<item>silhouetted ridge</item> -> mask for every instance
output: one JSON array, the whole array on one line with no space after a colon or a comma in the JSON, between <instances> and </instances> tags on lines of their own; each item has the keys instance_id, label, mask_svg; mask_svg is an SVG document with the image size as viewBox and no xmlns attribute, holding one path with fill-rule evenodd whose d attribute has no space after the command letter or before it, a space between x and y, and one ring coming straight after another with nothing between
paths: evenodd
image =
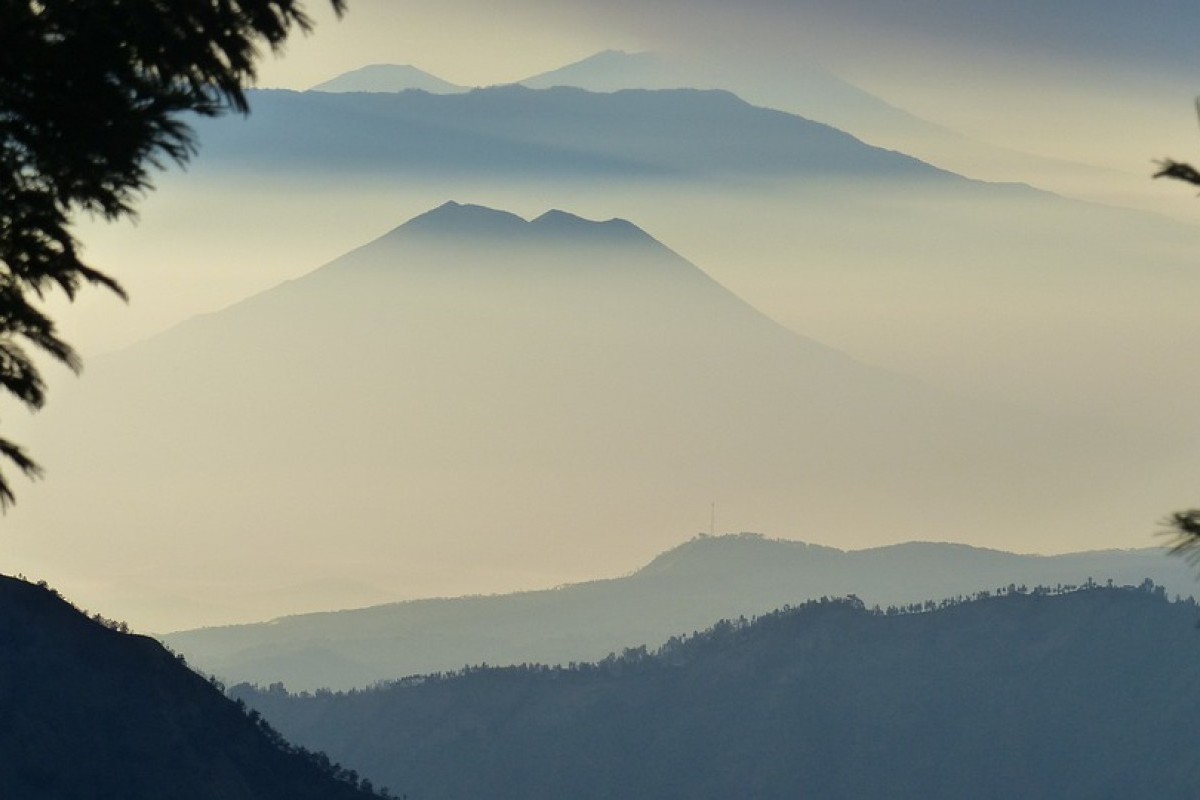
<instances>
[{"instance_id":1,"label":"silhouetted ridge","mask_svg":"<svg viewBox=\"0 0 1200 800\"><path fill-rule=\"evenodd\" d=\"M900 178L958 184L965 180L901 154L872 147L841 131L798 116L753 106L724 90L668 89L625 89L605 94L567 86L541 90L512 85L474 89L457 95L422 92L352 93L257 91L252 99L256 111L246 124L231 129L202 121L196 125L209 164L254 165L255 170L322 172L334 169L338 174L467 176L473 179L501 176L519 182L540 179L690 179L710 175Z\"/></svg>"},{"instance_id":2,"label":"silhouetted ridge","mask_svg":"<svg viewBox=\"0 0 1200 800\"><path fill-rule=\"evenodd\" d=\"M530 225L545 235L572 238L578 241L592 241L610 244L635 243L648 243L659 244L656 240L639 227L625 219L615 218L604 221L589 220L567 212L556 209L552 209L531 221Z\"/></svg>"},{"instance_id":3,"label":"silhouetted ridge","mask_svg":"<svg viewBox=\"0 0 1200 800\"><path fill-rule=\"evenodd\" d=\"M479 205L450 201L412 219L364 248L368 250L385 243L414 242L459 250L480 245L489 246L537 247L553 252L622 248L635 248L646 253L667 254L669 250L650 235L629 221L615 218L604 221L589 220L561 210L550 210L529 221L515 214ZM479 260L478 252L472 260Z\"/></svg>"},{"instance_id":4,"label":"silhouetted ridge","mask_svg":"<svg viewBox=\"0 0 1200 800\"><path fill-rule=\"evenodd\" d=\"M668 88L693 87L695 83L684 82L680 76L656 54L648 52L631 53L620 50L609 49L551 71L526 78L518 83L531 88L547 88L563 86L585 88L594 91L613 91L634 88L651 88L643 83L648 80L657 88Z\"/></svg>"},{"instance_id":5,"label":"silhouetted ridge","mask_svg":"<svg viewBox=\"0 0 1200 800\"><path fill-rule=\"evenodd\" d=\"M544 237L568 237L580 240L599 239L614 242L622 239L658 243L649 234L627 220L615 218L604 221L591 220L557 209L552 209L529 221L513 213L480 205L450 201L418 216L395 229L395 233L403 232L453 236L466 235L512 235L522 232Z\"/></svg>"},{"instance_id":6,"label":"silhouetted ridge","mask_svg":"<svg viewBox=\"0 0 1200 800\"><path fill-rule=\"evenodd\" d=\"M667 575L677 578L694 578L705 573L726 578L748 567L757 569L772 561L786 563L793 568L801 558L809 563L819 563L824 560L843 558L848 554L835 548L797 541L768 538L759 533L744 532L739 534L712 536L702 534L659 555L631 576L644 578Z\"/></svg>"},{"instance_id":7,"label":"silhouetted ridge","mask_svg":"<svg viewBox=\"0 0 1200 800\"><path fill-rule=\"evenodd\" d=\"M414 233L437 236L485 235L498 236L512 236L529 225L524 219L512 213L474 204L463 204L453 201L449 201L410 220L394 230L393 234L402 233L407 234Z\"/></svg>"},{"instance_id":8,"label":"silhouetted ridge","mask_svg":"<svg viewBox=\"0 0 1200 800\"><path fill-rule=\"evenodd\" d=\"M7 800L83 800L107 798L130 800L366 800L374 795L354 788L349 772L336 777L325 757L296 751L255 715L248 717L240 707L152 639L120 632L116 625L87 617L47 588L0 575L0 798Z\"/></svg>"}]
</instances>

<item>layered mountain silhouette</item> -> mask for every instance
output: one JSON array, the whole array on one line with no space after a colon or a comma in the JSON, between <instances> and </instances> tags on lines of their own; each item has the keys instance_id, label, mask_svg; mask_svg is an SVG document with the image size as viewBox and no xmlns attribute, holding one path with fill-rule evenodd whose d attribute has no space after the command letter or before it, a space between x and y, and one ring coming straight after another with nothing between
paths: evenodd
<instances>
[{"instance_id":1,"label":"layered mountain silhouette","mask_svg":"<svg viewBox=\"0 0 1200 800\"><path fill-rule=\"evenodd\" d=\"M899 130L916 139L954 136L949 131L911 115L837 76L816 64L800 61L790 64L787 79L747 72L747 65L667 56L649 51L635 52L605 50L581 60L519 81L521 85L536 89L574 87L596 92L612 92L631 89L671 90L680 89L703 89L728 91L755 105L777 108L850 131L869 140Z\"/></svg>"},{"instance_id":2,"label":"layered mountain silhouette","mask_svg":"<svg viewBox=\"0 0 1200 800\"><path fill-rule=\"evenodd\" d=\"M544 798L687 797L952 799L966 797L1149 797L1189 800L1200 786L1200 770L1189 734L1200 711L1200 640L1195 603L1171 603L1148 582L1136 589L1096 588L1058 595L1031 587L963 603L927 603L925 613L870 612L854 599L813 603L747 621L724 622L699 635L675 638L655 654L634 647L594 665L470 669L461 674L415 678L368 691L300 697L242 686L233 690L290 736L328 751L373 778L403 784L413 796L436 798Z\"/></svg>"},{"instance_id":3,"label":"layered mountain silhouette","mask_svg":"<svg viewBox=\"0 0 1200 800\"><path fill-rule=\"evenodd\" d=\"M748 617L822 597L855 594L868 605L903 606L933 597L953 597L1012 585L1047 586L1098 584L1136 585L1148 578L1185 597L1195 591L1195 577L1188 565L1156 549L1083 553L1050 557L1020 555L950 544L914 543L851 551L743 534L697 538L666 552L629 576L506 595L429 599L337 612L291 616L259 624L209 628L166 635L164 640L194 663L228 681L267 685L282 681L290 690L349 689L403 676L448 671L479 663L501 666L526 663L561 664L595 661L630 646L658 646L675 634L705 629L718 619Z\"/></svg>"},{"instance_id":4,"label":"layered mountain silhouette","mask_svg":"<svg viewBox=\"0 0 1200 800\"><path fill-rule=\"evenodd\" d=\"M691 508L706 515L714 497L763 530L876 531L883 537L978 537L1049 531L1080 514L1100 515L1159 462L1170 441L956 397L856 361L770 321L629 221L592 222L558 211L530 220L482 207L447 203L306 276L89 365L89 378L59 395L34 446L56 478L22 503L22 522L50 542L83 524L114 533L100 541L74 539L61 558L82 565L118 546L129 581L187 587L208 582L253 583L264 571L276 580L348 573L419 596L532 584L514 565L523 560L532 575L559 574L584 551L590 574L670 535Z\"/></svg>"},{"instance_id":5,"label":"layered mountain silhouette","mask_svg":"<svg viewBox=\"0 0 1200 800\"><path fill-rule=\"evenodd\" d=\"M887 180L901 178L944 180L949 176L902 154L869 147L839 130L789 114L752 106L726 91L686 89L597 93L569 87L539 90L513 85L475 89L462 94L293 92L270 90L253 93L254 114L241 124L197 123L208 167L232 166L267 171L304 169L352 174L473 175L476 179L499 175L564 179L581 176L621 178L689 178L726 175L758 176L847 174Z\"/></svg>"},{"instance_id":6,"label":"layered mountain silhouette","mask_svg":"<svg viewBox=\"0 0 1200 800\"><path fill-rule=\"evenodd\" d=\"M678 89L685 88L700 89L717 88L701 75L689 74L685 68L658 54L646 51L632 52L611 49L596 53L588 57L559 68L525 78L517 83L535 89L544 89L558 87L575 87L597 92L611 92L628 89Z\"/></svg>"},{"instance_id":7,"label":"layered mountain silhouette","mask_svg":"<svg viewBox=\"0 0 1200 800\"><path fill-rule=\"evenodd\" d=\"M1192 48L1186 32L1200 23L1200 15L1191 6L1174 15L1165 12L1172 7L1162 1L1140 9L1117 1L1092 4L1074 0L1050 7L1029 0L1003 5L986 2L961 3L949 10L934 0L923 0L903 9L879 1L836 6L826 2L805 2L782 5L770 0L753 0L740 7L739 13L683 22L678 7L671 13L668 3L654 2L635 8L619 2L571 3L577 9L584 8L630 35L659 41L676 49L689 47L703 54L722 49L729 60L738 55L747 60L769 61L773 58L781 75L789 76L795 58L814 52L829 63L850 68L879 80L879 72L887 69L888 47L915 48L926 44L936 54L996 53L1009 56L1014 67L1022 56L1046 60L1048 66L1066 63L1095 63L1097 67L1074 76L1076 85L1142 69L1172 84L1188 74ZM534 0L523 5L534 14L563 13L562 4ZM772 32L795 31L797 35L774 37ZM814 47L812 37L823 43Z\"/></svg>"},{"instance_id":8,"label":"layered mountain silhouette","mask_svg":"<svg viewBox=\"0 0 1200 800\"><path fill-rule=\"evenodd\" d=\"M378 230L395 222L386 212L400 195L417 211L456 193L513 208L540 209L553 205L638 219L790 327L963 392L987 393L1040 407L1190 431L1196 426L1191 371L1165 342L1191 338L1194 316L1182 300L1200 290L1191 262L1200 242L1195 227L1143 213L1085 203L1024 186L969 180L799 116L750 105L725 91L629 90L603 94L565 87L540 90L511 85L440 97L416 91L381 95L265 92L255 96L255 113L245 123L201 123L202 156L194 172L210 176L224 190L240 181L279 187L282 208L336 186L356 185L336 209L378 220ZM1159 393L1149 387L1182 382L1177 391Z\"/></svg>"},{"instance_id":9,"label":"layered mountain silhouette","mask_svg":"<svg viewBox=\"0 0 1200 800\"><path fill-rule=\"evenodd\" d=\"M333 769L325 757L299 751L241 708L152 639L121 632L83 614L47 588L0 575L0 751L0 796L17 800L85 800L107 798L149 800L167 797L191 800L368 800L377 794L359 790L347 771Z\"/></svg>"},{"instance_id":10,"label":"layered mountain silhouette","mask_svg":"<svg viewBox=\"0 0 1200 800\"><path fill-rule=\"evenodd\" d=\"M311 91L330 92L397 92L409 90L418 90L436 94L446 94L464 92L466 87L458 86L410 65L384 64L372 64L339 75L312 87Z\"/></svg>"},{"instance_id":11,"label":"layered mountain silhouette","mask_svg":"<svg viewBox=\"0 0 1200 800\"><path fill-rule=\"evenodd\" d=\"M1120 175L1101 168L1017 152L980 142L918 117L846 81L815 63L801 61L791 64L785 80L774 68L756 67L740 59L713 60L677 55L669 57L658 53L606 50L565 66L520 80L517 85L537 90L575 88L597 93L613 93L625 90L716 90L730 92L755 106L777 109L845 131L865 142L906 153L946 169L978 179L1026 183L1073 196L1110 201L1116 186L1127 185L1133 176ZM321 92L397 92L414 89L440 95L465 93L467 88L451 84L409 65L377 64L347 72L312 88ZM727 129L726 141L748 141L744 132ZM439 114L452 121L456 113L448 107ZM490 87L487 92L511 92L514 87ZM543 112L528 119L545 123L548 118ZM703 128L690 125L689 136L696 136ZM339 116L331 110L323 126ZM619 105L613 104L614 119L620 119ZM409 146L413 140L405 136L400 141ZM558 142L574 145L575 139Z\"/></svg>"},{"instance_id":12,"label":"layered mountain silhouette","mask_svg":"<svg viewBox=\"0 0 1200 800\"><path fill-rule=\"evenodd\" d=\"M576 87L595 92L613 92L630 89L662 90L688 88L730 91L753 105L777 109L836 127L874 145L897 150L950 170L979 179L1027 183L1074 196L1103 197L1102 188L1127 177L1095 167L1021 153L977 141L913 115L846 81L818 65L800 60L790 64L785 78L781 78L776 65L764 70L735 59L719 61L669 57L656 53L606 50L574 63L519 81L530 88Z\"/></svg>"}]
</instances>

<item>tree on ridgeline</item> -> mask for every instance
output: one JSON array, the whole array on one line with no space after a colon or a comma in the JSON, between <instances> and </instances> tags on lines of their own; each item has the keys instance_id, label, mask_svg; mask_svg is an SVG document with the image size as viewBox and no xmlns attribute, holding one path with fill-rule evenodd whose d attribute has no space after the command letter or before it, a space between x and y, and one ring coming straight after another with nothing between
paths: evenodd
<instances>
[{"instance_id":1,"label":"tree on ridgeline","mask_svg":"<svg viewBox=\"0 0 1200 800\"><path fill-rule=\"evenodd\" d=\"M111 220L133 216L135 199L151 188L151 171L173 163L182 165L197 151L185 115L217 116L230 111L248 113L245 88L253 83L263 47L277 52L293 30L309 31L312 23L298 0L0 0L0 389L35 411L44 405L46 386L30 351L39 351L78 372L81 361L38 304L47 294L60 291L72 300L86 284L126 296L116 279L84 263L71 230L72 217L84 212ZM0 457L32 478L41 473L37 464L19 445L0 437ZM0 510L14 501L13 487L0 472ZM345 0L328 0L340 16Z\"/></svg>"}]
</instances>

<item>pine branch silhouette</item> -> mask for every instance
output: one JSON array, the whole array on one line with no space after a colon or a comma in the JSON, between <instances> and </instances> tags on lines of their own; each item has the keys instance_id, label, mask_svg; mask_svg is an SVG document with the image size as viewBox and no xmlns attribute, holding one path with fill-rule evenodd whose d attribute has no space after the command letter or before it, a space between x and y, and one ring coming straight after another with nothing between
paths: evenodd
<instances>
[{"instance_id":1,"label":"pine branch silhouette","mask_svg":"<svg viewBox=\"0 0 1200 800\"><path fill-rule=\"evenodd\" d=\"M1200 186L1200 171L1186 162L1180 162L1168 159L1157 162L1161 168L1152 176L1156 178L1167 177Z\"/></svg>"},{"instance_id":2,"label":"pine branch silhouette","mask_svg":"<svg viewBox=\"0 0 1200 800\"><path fill-rule=\"evenodd\" d=\"M1185 162L1180 162L1168 158L1157 162L1160 168L1153 176L1153 178L1165 177L1183 181L1195 185L1200 185L1200 170ZM1200 119L1200 98L1196 98L1195 103L1198 119Z\"/></svg>"}]
</instances>

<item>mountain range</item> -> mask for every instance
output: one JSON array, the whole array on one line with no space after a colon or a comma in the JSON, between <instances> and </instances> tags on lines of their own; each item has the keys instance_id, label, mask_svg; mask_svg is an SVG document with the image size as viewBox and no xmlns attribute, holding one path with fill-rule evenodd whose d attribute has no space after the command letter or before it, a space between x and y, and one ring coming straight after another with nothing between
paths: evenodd
<instances>
[{"instance_id":1,"label":"mountain range","mask_svg":"<svg viewBox=\"0 0 1200 800\"><path fill-rule=\"evenodd\" d=\"M964 537L1055 535L1065 520L1098 519L1123 506L1183 443L1153 434L960 397L861 362L778 325L628 221L593 222L556 210L530 221L498 210L449 202L310 274L89 365L89 377L60 395L35 446L56 477L46 491L23 500L21 521L48 544L85 524L116 533L73 543L58 558L90 564L119 557L110 580L147 586L169 574L171 595L191 585L253 585L260 574L293 582L343 574L424 597L537 585L529 575L570 574L585 547L589 571L619 572L629 555L673 537L688 512L719 502L723 511L763 530L878 531L892 537L945 531Z\"/></svg>"},{"instance_id":2,"label":"mountain range","mask_svg":"<svg viewBox=\"0 0 1200 800\"><path fill-rule=\"evenodd\" d=\"M432 94L415 90L395 93L258 91L253 94L254 114L241 124L198 121L204 168L238 167L263 172L282 169L422 175L474 173L564 179L574 176L683 179L727 175L756 176L846 174L877 179L944 179L949 176L901 154L867 146L842 131L791 114L755 107L726 91L683 89L652 91L635 89L603 94L569 87L538 90L511 85L476 89L460 94Z\"/></svg>"},{"instance_id":3,"label":"mountain range","mask_svg":"<svg viewBox=\"0 0 1200 800\"><path fill-rule=\"evenodd\" d=\"M244 204L231 190L240 186L251 197L240 212L267 241L256 261L283 260L280 274L295 275L294 260L313 250L333 256L331 238L350 246L394 225L396 206L415 214L453 195L532 214L552 205L589 216L636 219L774 319L855 355L954 390L1071 414L1082 413L1178 430L1193 430L1197 412L1185 399L1200 391L1200 382L1174 343L1194 336L1194 316L1184 300L1200 290L1191 262L1200 242L1197 228L1149 214L1081 202L1022 186L969 180L797 116L750 105L723 91L631 90L605 94L567 88L536 90L509 85L443 97L416 92L389 94L262 93L247 123L201 125L202 155L190 179L210 188L191 208L199 216L216 204ZM211 250L213 239L182 223L171 241L195 239L193 247ZM1153 391L1168 380L1177 391ZM268 198L276 211L262 213Z\"/></svg>"},{"instance_id":4,"label":"mountain range","mask_svg":"<svg viewBox=\"0 0 1200 800\"><path fill-rule=\"evenodd\" d=\"M453 196L533 216L551 206L590 217L634 219L775 320L846 352L946 388L1069 415L1085 414L1177 432L1195 430L1200 379L1179 343L1195 338L1195 316L1186 299L1200 292L1200 274L1191 268L1200 242L1197 227L1139 212L1076 201L1022 186L968 180L797 116L752 106L725 92L689 90L596 92L497 87L457 95L255 92L249 119L198 122L201 153L189 174L156 196L170 212L163 228L147 213L136 234L113 244L107 260L144 264L133 291L156 302L135 304L129 315L160 313L164 322L225 305L311 269ZM1161 513L1157 500L1135 513L1142 522ZM1188 481L1174 477L1167 498L1190 491ZM158 264L182 260L196 269L161 270ZM222 281L198 278L219 268ZM1111 535L1105 545L1130 544Z\"/></svg>"},{"instance_id":5,"label":"mountain range","mask_svg":"<svg viewBox=\"0 0 1200 800\"><path fill-rule=\"evenodd\" d=\"M90 364L88 378L59 396L45 426L48 440L31 442L56 474L50 490L23 500L22 518L47 543L87 524L117 534L74 543L60 558L93 563L121 542L113 580L153 584L160 569L177 592L191 580L246 585L261 573L297 581L344 573L420 595L482 591L532 583L516 563L536 574L563 574L585 546L591 570L607 569L676 531L685 509L708 509L712 503L764 530L887 531L890 537L936 528L965 536L1053 533L1067 518L1103 515L1142 483L1178 443L1154 435L962 398L863 363L776 324L628 221L593 222L555 210L532 221L488 208L448 203L304 277Z\"/></svg>"},{"instance_id":6,"label":"mountain range","mask_svg":"<svg viewBox=\"0 0 1200 800\"><path fill-rule=\"evenodd\" d=\"M232 690L283 731L419 798L578 798L886 798L922 800L1021 797L1057 798L1148 797L1188 800L1200 786L1200 770L1189 735L1200 708L1200 648L1196 603L1171 603L1149 581L1137 588L1094 588L1060 594L1032 587L962 602L921 604L924 613L871 612L854 599L819 601L744 621L723 622L700 634L674 638L656 653L633 647L596 664L474 668L455 674L408 679L367 691L299 696L240 685Z\"/></svg>"},{"instance_id":7,"label":"mountain range","mask_svg":"<svg viewBox=\"0 0 1200 800\"><path fill-rule=\"evenodd\" d=\"M1142 176L1124 175L1110 169L1022 153L974 140L911 114L846 81L814 63L792 62L787 80L755 70L747 61L732 60L720 63L677 55L670 58L659 53L606 50L565 66L520 80L517 84L535 89L572 87L605 94L630 89L670 90L693 89L726 90L757 106L773 108L836 127L870 143L912 155L931 163L979 179L1025 183L1079 197L1117 203L1121 185L1127 193ZM350 92L354 91L393 92L417 88L437 94L458 93L466 90L408 66L379 64L342 74L313 88L319 91Z\"/></svg>"},{"instance_id":8,"label":"mountain range","mask_svg":"<svg viewBox=\"0 0 1200 800\"><path fill-rule=\"evenodd\" d=\"M846 81L814 63L795 58L789 65L787 79L781 80L776 69L755 68L746 60L730 59L719 63L677 56L670 58L657 53L607 50L569 65L519 81L530 88L575 87L595 92L613 92L625 89L665 89L698 88L730 91L755 106L773 108L833 126L871 144L915 156L931 164L978 179L1005 182L1021 182L1080 198L1116 202L1120 186L1130 193L1135 179L1144 183L1143 176L1124 175L1110 169L1019 152L979 141L918 117Z\"/></svg>"},{"instance_id":9,"label":"mountain range","mask_svg":"<svg viewBox=\"0 0 1200 800\"><path fill-rule=\"evenodd\" d=\"M667 90L700 89L729 91L753 105L775 108L842 129L868 141L889 140L895 131L903 131L913 140L941 138L944 143L956 138L951 132L914 116L853 85L814 63L799 62L791 64L787 81L766 80L732 64L724 63L718 66L678 56L672 57L649 51L633 52L606 50L565 66L523 79L518 84L536 89L571 87L606 93L632 89Z\"/></svg>"},{"instance_id":10,"label":"mountain range","mask_svg":"<svg viewBox=\"0 0 1200 800\"><path fill-rule=\"evenodd\" d=\"M650 51L635 52L605 50L573 63L517 81L517 85L539 90L569 87L596 93L613 93L626 90L720 90L729 92L754 105L777 109L841 129L865 141L918 156L926 160L978 178L1015 180L1018 175L1035 174L1043 178L1067 166L971 142L962 136L914 116L836 76L815 63L792 64L787 82L748 72L745 65L724 63L719 66L680 56L670 57ZM344 73L313 87L314 92L396 92L417 88L435 94L461 93L467 90L408 65L377 64ZM1013 168L1004 173L1004 163Z\"/></svg>"},{"instance_id":11,"label":"mountain range","mask_svg":"<svg viewBox=\"0 0 1200 800\"><path fill-rule=\"evenodd\" d=\"M1175 594L1191 595L1197 580L1189 566L1157 549L1081 553L1049 557L1020 555L950 544L912 543L849 552L827 547L744 534L697 538L663 553L629 576L506 595L427 599L344 611L290 616L258 624L206 628L165 635L163 640L195 664L229 682L284 683L291 691L344 690L404 676L456 670L469 665L561 664L596 661L630 646L658 647L671 636L704 629L720 619L750 617L824 596L856 595L868 605L905 606L933 597L955 597L1012 585L1083 585L1089 581L1136 586L1148 578Z\"/></svg>"}]
</instances>

